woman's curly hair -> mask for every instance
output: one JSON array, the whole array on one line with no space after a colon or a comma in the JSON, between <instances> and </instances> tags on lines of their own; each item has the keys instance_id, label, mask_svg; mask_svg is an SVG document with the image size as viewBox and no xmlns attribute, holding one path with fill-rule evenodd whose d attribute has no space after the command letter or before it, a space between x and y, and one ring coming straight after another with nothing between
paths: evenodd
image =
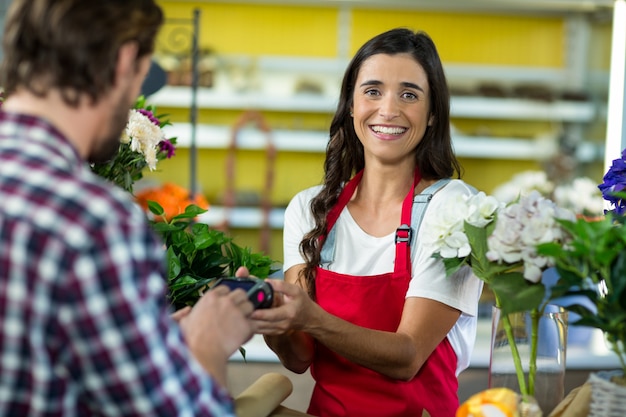
<instances>
[{"instance_id":1,"label":"woman's curly hair","mask_svg":"<svg viewBox=\"0 0 626 417\"><path fill-rule=\"evenodd\" d=\"M428 179L446 178L461 174L461 168L453 152L450 130L449 99L449 91L442 64L436 48L430 37L424 32L415 32L405 28L396 28L378 35L367 42L357 52L347 67L342 83L338 107L330 126L330 138L326 151L323 186L319 194L312 199L310 207L316 226L305 235L300 244L300 250L307 262L298 279L303 279L311 297L315 299L315 270L320 263L321 239L326 233L328 212L336 203L343 186L354 174L364 168L364 149L356 134L350 112L352 105L356 81L362 64L373 55L380 54L394 55L399 54L410 54L426 73L429 85L432 125L427 127L423 138L415 149L415 161L423 178Z\"/></svg>"}]
</instances>

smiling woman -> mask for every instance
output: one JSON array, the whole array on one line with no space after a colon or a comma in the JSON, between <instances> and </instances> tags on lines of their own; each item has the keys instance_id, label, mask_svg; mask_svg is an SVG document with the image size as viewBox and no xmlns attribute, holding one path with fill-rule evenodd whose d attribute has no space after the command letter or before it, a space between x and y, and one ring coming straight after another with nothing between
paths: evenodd
<instances>
[{"instance_id":1,"label":"smiling woman","mask_svg":"<svg viewBox=\"0 0 626 417\"><path fill-rule=\"evenodd\" d=\"M300 373L311 367L315 385L308 413L318 416L370 415L373 409L380 416L422 415L424 409L433 417L453 417L458 406L457 375L467 367L475 336L477 307L482 286L467 267L448 278L442 262L433 258L423 245L419 226L429 227L432 215L462 196L470 196L476 191L458 178L461 170L452 150L449 126L449 93L438 52L428 34L396 28L376 36L362 46L351 61L344 76L338 107L332 122L326 156L324 184L297 193L286 209L284 227L284 282L274 282L279 306L252 314L259 330L287 368Z\"/></svg>"},{"instance_id":2,"label":"smiling woman","mask_svg":"<svg viewBox=\"0 0 626 417\"><path fill-rule=\"evenodd\" d=\"M428 79L424 70L409 54L388 55L384 54L377 54L368 59L362 66L357 79L351 114L354 119L354 128L365 150L366 158L382 158L381 163L395 164L402 163L398 158L405 159L409 165L414 165L413 156L411 152L423 138L428 122L432 123L429 98ZM392 141L396 146L392 148L386 145L382 154L377 155L376 148L381 145L381 141L388 142Z\"/></svg>"}]
</instances>

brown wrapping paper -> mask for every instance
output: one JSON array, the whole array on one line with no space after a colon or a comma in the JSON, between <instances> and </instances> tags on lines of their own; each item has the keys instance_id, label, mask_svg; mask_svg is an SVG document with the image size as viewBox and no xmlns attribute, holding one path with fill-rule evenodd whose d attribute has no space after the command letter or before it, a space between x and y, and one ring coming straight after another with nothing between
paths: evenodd
<instances>
[{"instance_id":1,"label":"brown wrapping paper","mask_svg":"<svg viewBox=\"0 0 626 417\"><path fill-rule=\"evenodd\" d=\"M305 413L304 413L282 406L278 406L268 417L314 417L310 415Z\"/></svg>"},{"instance_id":2,"label":"brown wrapping paper","mask_svg":"<svg viewBox=\"0 0 626 417\"><path fill-rule=\"evenodd\" d=\"M586 417L589 413L589 407L591 400L591 385L587 382L581 386L573 389L557 407L550 413L549 417Z\"/></svg>"},{"instance_id":3,"label":"brown wrapping paper","mask_svg":"<svg viewBox=\"0 0 626 417\"><path fill-rule=\"evenodd\" d=\"M267 373L260 377L235 398L235 410L238 417L267 417L292 393L293 386L290 380L284 375L277 373Z\"/></svg>"}]
</instances>

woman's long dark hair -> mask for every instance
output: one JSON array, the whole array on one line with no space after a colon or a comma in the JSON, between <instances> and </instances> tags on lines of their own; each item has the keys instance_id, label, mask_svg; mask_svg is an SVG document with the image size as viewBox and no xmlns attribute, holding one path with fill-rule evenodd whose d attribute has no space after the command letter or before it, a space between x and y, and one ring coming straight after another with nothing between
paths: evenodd
<instances>
[{"instance_id":1,"label":"woman's long dark hair","mask_svg":"<svg viewBox=\"0 0 626 417\"><path fill-rule=\"evenodd\" d=\"M325 172L323 188L311 202L311 209L315 222L315 228L305 235L300 245L300 250L307 261L299 279L304 279L311 297L315 299L315 271L320 262L320 237L325 235L327 226L326 218L329 211L336 203L343 184L364 167L364 152L363 147L356 134L350 113L357 76L362 65L367 59L376 54L410 54L426 73L429 85L432 125L427 127L423 138L415 149L415 160L423 179L437 179L451 177L456 173L460 178L461 169L453 151L450 132L449 99L449 92L442 64L434 43L426 33L413 31L403 28L396 28L375 36L361 47L348 65L343 79L338 107L330 127L330 139L326 149Z\"/></svg>"}]
</instances>

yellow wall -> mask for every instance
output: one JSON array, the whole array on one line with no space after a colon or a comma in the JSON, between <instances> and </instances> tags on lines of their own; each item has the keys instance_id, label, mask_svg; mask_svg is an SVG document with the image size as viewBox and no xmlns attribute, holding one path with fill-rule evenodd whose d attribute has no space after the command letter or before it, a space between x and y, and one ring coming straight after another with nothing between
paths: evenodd
<instances>
[{"instance_id":1,"label":"yellow wall","mask_svg":"<svg viewBox=\"0 0 626 417\"><path fill-rule=\"evenodd\" d=\"M354 30L351 45L353 52L374 35L397 26L404 26L417 30L423 30L431 36L436 44L441 57L444 63L452 63L552 67L561 67L563 63L563 20L558 18L544 18L517 16L483 15L460 13L444 13L417 11L356 10L353 15Z\"/></svg>"},{"instance_id":2,"label":"yellow wall","mask_svg":"<svg viewBox=\"0 0 626 417\"><path fill-rule=\"evenodd\" d=\"M350 55L371 36L391 28L401 26L424 30L435 40L444 63L460 63L560 68L565 66L565 21L558 17L509 16L408 10L354 9L351 13L349 36ZM209 48L218 54L273 55L337 58L340 13L339 8L289 5L231 4L205 2L185 2L160 0L168 18L191 17L193 7L201 10L201 48ZM279 152L276 164L275 189L272 196L275 205L284 205L299 189L319 183L323 172L323 155L318 153ZM476 159L462 158L466 181L488 192L518 171L541 168L536 161ZM204 150L199 154L199 185L211 202L218 201L225 184L224 165L226 150ZM526 137L554 127L547 123L509 122L482 120L452 120L466 132L483 129L486 122L492 132L507 136ZM268 112L264 114L272 126L283 128L306 128L327 130L332 115L321 115ZM237 178L242 188L256 187L260 191L262 175L265 169L263 152L248 151L239 153ZM187 149L179 149L177 157L161 164L161 171L150 176L183 184L189 184ZM240 112L200 110L199 123L232 125ZM243 243L256 247L258 232L237 230ZM173 121L188 122L188 111L160 108L162 112L170 113ZM272 256L281 260L280 231L275 231L273 239ZM606 67L607 52L595 47L595 67ZM603 45L608 33L604 26L595 35Z\"/></svg>"}]
</instances>

